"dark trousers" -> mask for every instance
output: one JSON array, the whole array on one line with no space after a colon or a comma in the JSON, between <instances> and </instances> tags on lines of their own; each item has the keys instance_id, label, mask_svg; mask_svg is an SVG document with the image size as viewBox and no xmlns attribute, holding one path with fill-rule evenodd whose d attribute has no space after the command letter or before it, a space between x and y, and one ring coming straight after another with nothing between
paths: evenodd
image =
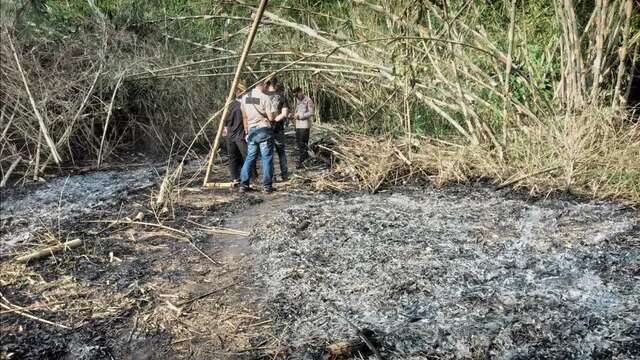
<instances>
[{"instance_id":1,"label":"dark trousers","mask_svg":"<svg viewBox=\"0 0 640 360\"><path fill-rule=\"evenodd\" d=\"M298 150L298 165L302 165L302 164L308 157L308 145L309 139L310 129L306 128L296 128L296 142Z\"/></svg>"},{"instance_id":2,"label":"dark trousers","mask_svg":"<svg viewBox=\"0 0 640 360\"><path fill-rule=\"evenodd\" d=\"M279 158L280 174L283 178L288 176L287 160L286 156L285 145L286 139L285 134L283 129L278 131L274 131L274 138L275 150Z\"/></svg>"},{"instance_id":3,"label":"dark trousers","mask_svg":"<svg viewBox=\"0 0 640 360\"><path fill-rule=\"evenodd\" d=\"M236 180L240 181L240 175L241 169L243 165L247 155L247 145L244 139L238 138L227 138L226 141L229 158L229 168L230 174L234 181Z\"/></svg>"}]
</instances>

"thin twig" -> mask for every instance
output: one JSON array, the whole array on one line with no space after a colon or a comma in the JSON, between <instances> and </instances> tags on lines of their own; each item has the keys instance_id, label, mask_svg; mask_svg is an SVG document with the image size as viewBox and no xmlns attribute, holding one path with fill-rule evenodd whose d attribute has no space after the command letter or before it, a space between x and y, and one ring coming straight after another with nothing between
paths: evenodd
<instances>
[{"instance_id":1,"label":"thin twig","mask_svg":"<svg viewBox=\"0 0 640 360\"><path fill-rule=\"evenodd\" d=\"M71 328L67 326L61 324L55 323L45 319L38 317L22 311L18 309L18 307L10 303L5 299L4 299L10 306L4 304L4 303L0 302L0 307L4 308L4 309L25 317L36 321L55 326L65 329L70 330Z\"/></svg>"},{"instance_id":2,"label":"thin twig","mask_svg":"<svg viewBox=\"0 0 640 360\"><path fill-rule=\"evenodd\" d=\"M235 282L229 285L222 288L213 290L197 296L187 300L181 302L176 305L180 306L183 306L204 298L216 293L224 291L230 288L238 285L242 283L243 283L242 279L241 281Z\"/></svg>"}]
</instances>

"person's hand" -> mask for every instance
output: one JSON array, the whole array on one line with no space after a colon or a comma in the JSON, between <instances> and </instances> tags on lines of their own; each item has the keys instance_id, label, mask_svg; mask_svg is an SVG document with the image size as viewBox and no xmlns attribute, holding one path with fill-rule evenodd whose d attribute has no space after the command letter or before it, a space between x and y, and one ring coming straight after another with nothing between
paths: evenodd
<instances>
[{"instance_id":1,"label":"person's hand","mask_svg":"<svg viewBox=\"0 0 640 360\"><path fill-rule=\"evenodd\" d=\"M227 137L228 135L228 128L225 126L223 129L222 135L223 137Z\"/></svg>"}]
</instances>

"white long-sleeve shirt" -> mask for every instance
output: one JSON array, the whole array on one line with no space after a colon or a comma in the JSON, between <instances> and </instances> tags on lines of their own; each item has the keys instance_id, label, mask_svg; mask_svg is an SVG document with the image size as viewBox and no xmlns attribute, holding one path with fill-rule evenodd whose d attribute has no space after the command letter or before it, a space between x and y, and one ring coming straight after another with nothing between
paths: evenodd
<instances>
[{"instance_id":1,"label":"white long-sleeve shirt","mask_svg":"<svg viewBox=\"0 0 640 360\"><path fill-rule=\"evenodd\" d=\"M298 118L295 123L295 128L310 128L311 122L311 118L314 114L315 106L313 100L309 97L305 95L302 100L298 100L295 114Z\"/></svg>"}]
</instances>

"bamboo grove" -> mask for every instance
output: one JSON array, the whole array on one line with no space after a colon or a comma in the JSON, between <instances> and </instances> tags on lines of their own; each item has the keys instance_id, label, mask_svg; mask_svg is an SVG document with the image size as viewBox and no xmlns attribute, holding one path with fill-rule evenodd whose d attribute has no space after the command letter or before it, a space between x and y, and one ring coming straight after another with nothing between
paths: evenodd
<instances>
[{"instance_id":1,"label":"bamboo grove","mask_svg":"<svg viewBox=\"0 0 640 360\"><path fill-rule=\"evenodd\" d=\"M344 164L361 164L349 175L369 185L367 175L376 167L375 186L363 186L370 190L416 175L443 183L481 177L539 192L562 190L602 197L614 197L637 203L640 197L640 132L634 116L640 34L638 7L633 0L443 1L410 0L298 1L270 1L242 80L248 85L275 72L290 86L301 84L319 103L318 121L342 127L335 152ZM19 2L11 9L2 9L2 32L0 162L4 186L12 173L24 183L58 167L89 159L97 164L141 144L168 152L178 149L188 157L205 157L217 119L210 116L221 108L256 5L251 1L162 1L152 4L121 0L69 5L62 2ZM344 146L358 148L359 159L352 159Z\"/></svg>"}]
</instances>

